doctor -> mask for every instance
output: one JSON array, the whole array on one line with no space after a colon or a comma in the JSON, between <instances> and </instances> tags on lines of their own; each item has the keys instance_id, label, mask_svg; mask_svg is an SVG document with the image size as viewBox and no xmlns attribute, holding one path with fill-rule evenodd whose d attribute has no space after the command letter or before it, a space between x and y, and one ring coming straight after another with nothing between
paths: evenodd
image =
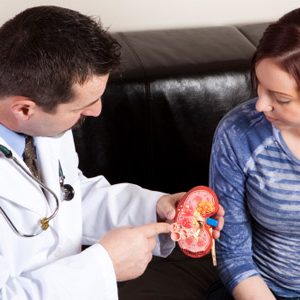
<instances>
[{"instance_id":1,"label":"doctor","mask_svg":"<svg viewBox=\"0 0 300 300\"><path fill-rule=\"evenodd\" d=\"M164 256L169 254L175 246L166 235L157 238L158 234L169 232L169 223L157 223L157 216L162 220L173 220L175 203L183 194L168 195L147 190L132 184L119 184L111 186L102 176L88 179L80 172L71 129L86 116L98 117L101 111L101 99L111 70L119 64L119 45L97 22L72 10L51 6L42 6L25 10L4 24L0 29L0 225L0 300L14 299L73 300L81 299L114 300L118 298L116 282L135 278L141 275L154 254ZM39 180L35 177L23 160L26 136L32 136L36 152L35 163L39 171ZM223 210L219 211L220 227L214 231L214 237L218 238L223 219ZM71 194L64 199L61 190L66 183ZM92 245L82 252L81 244Z\"/></svg>"}]
</instances>

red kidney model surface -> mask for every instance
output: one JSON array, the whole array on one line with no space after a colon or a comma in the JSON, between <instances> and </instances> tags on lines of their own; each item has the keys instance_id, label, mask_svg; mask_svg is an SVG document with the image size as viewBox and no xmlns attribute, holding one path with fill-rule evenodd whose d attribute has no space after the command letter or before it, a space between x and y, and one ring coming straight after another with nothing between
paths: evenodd
<instances>
[{"instance_id":1,"label":"red kidney model surface","mask_svg":"<svg viewBox=\"0 0 300 300\"><path fill-rule=\"evenodd\" d=\"M209 253L212 247L212 238L210 228L217 226L217 221L209 217L217 213L219 207L219 203L216 195L213 190L205 186L197 186L186 193L178 202L176 210L176 215L172 224L171 236L172 240L176 241L183 252L190 257L199 258Z\"/></svg>"}]
</instances>

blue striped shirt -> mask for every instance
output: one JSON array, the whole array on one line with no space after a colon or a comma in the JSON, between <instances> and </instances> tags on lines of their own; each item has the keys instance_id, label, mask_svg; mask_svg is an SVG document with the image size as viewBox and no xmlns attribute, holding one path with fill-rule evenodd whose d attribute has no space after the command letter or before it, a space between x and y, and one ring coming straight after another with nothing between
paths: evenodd
<instances>
[{"instance_id":1,"label":"blue striped shirt","mask_svg":"<svg viewBox=\"0 0 300 300\"><path fill-rule=\"evenodd\" d=\"M239 282L253 275L261 275L270 289L280 296L285 297L295 297L300 296L300 160L293 155L285 143L279 131L268 122L262 113L255 112L255 98L237 107L224 117L220 123L215 134L211 156L210 173L210 184L216 193L225 210L225 225L217 244L217 258L219 274L226 287L231 291Z\"/></svg>"}]
</instances>

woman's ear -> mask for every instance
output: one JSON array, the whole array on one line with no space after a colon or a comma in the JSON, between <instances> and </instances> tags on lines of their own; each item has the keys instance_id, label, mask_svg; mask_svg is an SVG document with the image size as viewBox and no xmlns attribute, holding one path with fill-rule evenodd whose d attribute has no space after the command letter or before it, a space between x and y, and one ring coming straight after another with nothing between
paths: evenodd
<instances>
[{"instance_id":1,"label":"woman's ear","mask_svg":"<svg viewBox=\"0 0 300 300\"><path fill-rule=\"evenodd\" d=\"M11 111L15 116L18 119L23 121L28 120L30 119L35 112L37 108L37 104L28 98L21 96L15 96L11 98L11 106L10 104Z\"/></svg>"}]
</instances>

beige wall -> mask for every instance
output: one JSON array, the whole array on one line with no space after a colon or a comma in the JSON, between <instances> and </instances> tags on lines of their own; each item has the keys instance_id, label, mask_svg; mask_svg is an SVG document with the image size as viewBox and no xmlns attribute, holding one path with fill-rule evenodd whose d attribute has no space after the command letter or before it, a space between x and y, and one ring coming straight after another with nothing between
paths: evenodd
<instances>
[{"instance_id":1,"label":"beige wall","mask_svg":"<svg viewBox=\"0 0 300 300\"><path fill-rule=\"evenodd\" d=\"M300 0L193 0L51 0L0 0L1 5L0 24L24 9L32 6L43 5L58 5L78 10L86 14L101 17L102 22L105 27L109 27L111 31L126 31L152 29L223 25L224 24L236 24L275 20L282 15L290 10L300 6Z\"/></svg>"}]
</instances>

